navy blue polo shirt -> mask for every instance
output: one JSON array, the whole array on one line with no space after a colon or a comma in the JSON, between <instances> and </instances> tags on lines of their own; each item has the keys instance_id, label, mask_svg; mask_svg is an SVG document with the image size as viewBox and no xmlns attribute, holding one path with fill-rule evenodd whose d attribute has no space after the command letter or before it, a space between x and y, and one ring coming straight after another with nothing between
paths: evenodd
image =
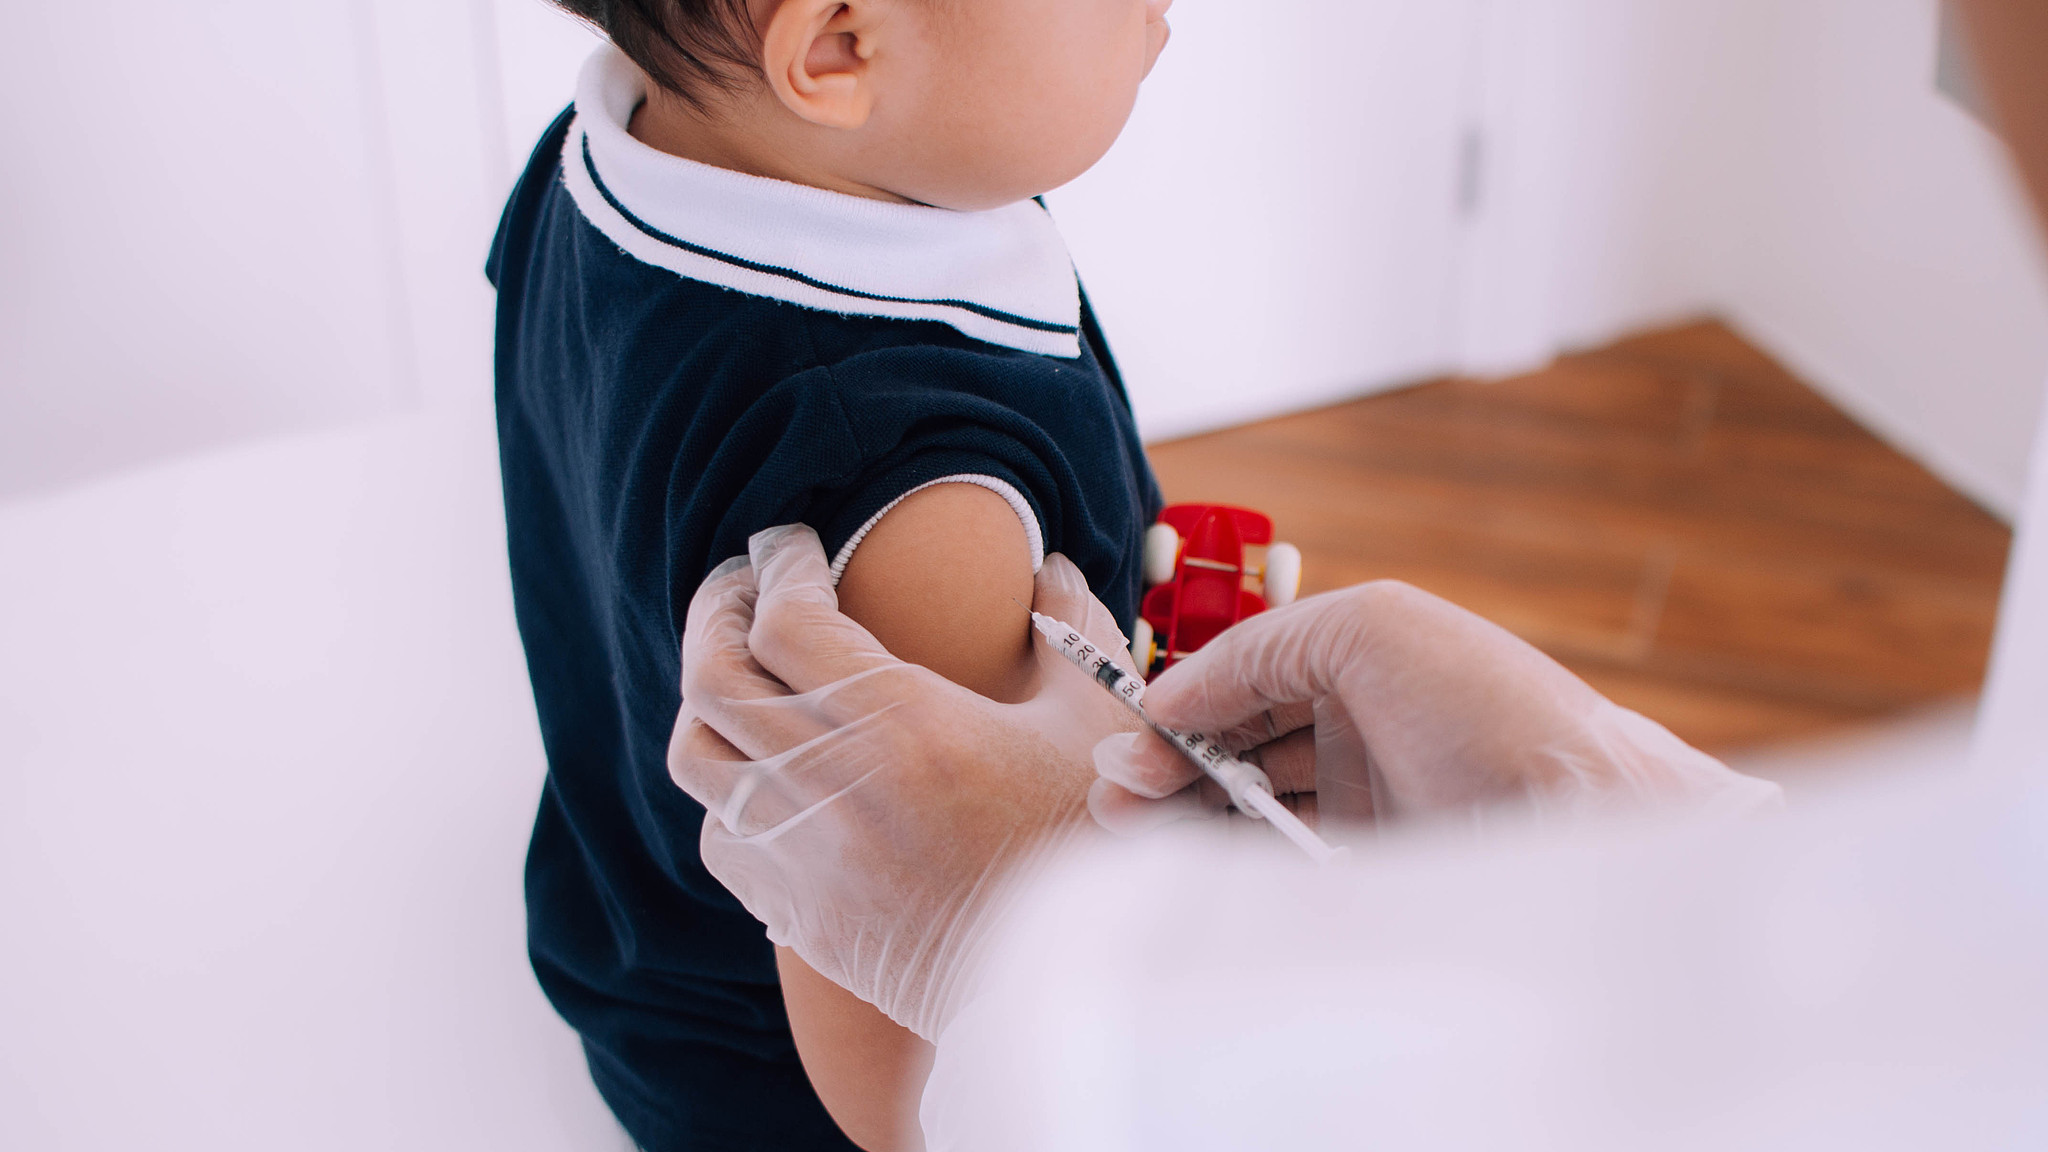
<instances>
[{"instance_id":1,"label":"navy blue polo shirt","mask_svg":"<svg viewBox=\"0 0 2048 1152\"><path fill-rule=\"evenodd\" d=\"M713 168L652 151L626 132L646 79L609 47L587 66L575 104L544 136L505 211L488 269L498 291L497 400L512 586L549 765L526 868L530 958L546 994L582 1038L597 1087L645 1149L848 1149L812 1090L795 1053L765 932L699 863L700 808L670 782L664 753L679 704L679 639L689 601L704 575L763 528L797 521L814 526L841 571L868 529L902 497L931 483L970 482L1000 493L1018 513L1037 554L1066 553L1128 629L1136 614L1142 534L1161 504L1117 376L1053 223L1035 202L977 214L882 203Z\"/></svg>"}]
</instances>

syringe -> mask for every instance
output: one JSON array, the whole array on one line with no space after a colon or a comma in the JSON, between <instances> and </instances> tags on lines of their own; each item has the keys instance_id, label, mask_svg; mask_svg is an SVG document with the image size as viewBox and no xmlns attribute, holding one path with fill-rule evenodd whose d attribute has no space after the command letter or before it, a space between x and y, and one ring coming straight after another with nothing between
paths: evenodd
<instances>
[{"instance_id":1,"label":"syringe","mask_svg":"<svg viewBox=\"0 0 2048 1152\"><path fill-rule=\"evenodd\" d=\"M1035 611L1030 615L1035 628L1059 653L1119 699L1161 737L1188 758L1227 793L1233 805L1252 819L1268 821L1318 863L1326 863L1340 854L1276 799L1270 777L1261 769L1232 755L1216 738L1178 731L1153 721L1143 707L1145 685L1072 626Z\"/></svg>"}]
</instances>

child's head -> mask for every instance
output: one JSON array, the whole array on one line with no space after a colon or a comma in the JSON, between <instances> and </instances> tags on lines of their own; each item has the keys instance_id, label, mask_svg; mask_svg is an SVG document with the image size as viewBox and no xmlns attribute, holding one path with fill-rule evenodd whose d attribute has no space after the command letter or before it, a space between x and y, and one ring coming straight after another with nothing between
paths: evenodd
<instances>
[{"instance_id":1,"label":"child's head","mask_svg":"<svg viewBox=\"0 0 2048 1152\"><path fill-rule=\"evenodd\" d=\"M1165 43L1168 0L555 0L603 29L662 89L649 98L703 130L726 136L721 153L736 149L785 178L869 190L954 209L979 209L1010 203L1062 185L1095 164L1122 130L1142 81Z\"/></svg>"}]
</instances>

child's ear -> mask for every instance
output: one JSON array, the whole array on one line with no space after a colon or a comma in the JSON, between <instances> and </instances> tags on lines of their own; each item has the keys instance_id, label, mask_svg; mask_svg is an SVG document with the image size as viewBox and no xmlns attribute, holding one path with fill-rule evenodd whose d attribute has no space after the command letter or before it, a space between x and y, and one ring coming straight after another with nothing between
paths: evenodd
<instances>
[{"instance_id":1,"label":"child's ear","mask_svg":"<svg viewBox=\"0 0 2048 1152\"><path fill-rule=\"evenodd\" d=\"M874 99L868 64L874 53L880 4L875 0L781 0L767 21L763 36L763 64L768 83L780 101L800 118L827 128L856 129L867 123Z\"/></svg>"}]
</instances>

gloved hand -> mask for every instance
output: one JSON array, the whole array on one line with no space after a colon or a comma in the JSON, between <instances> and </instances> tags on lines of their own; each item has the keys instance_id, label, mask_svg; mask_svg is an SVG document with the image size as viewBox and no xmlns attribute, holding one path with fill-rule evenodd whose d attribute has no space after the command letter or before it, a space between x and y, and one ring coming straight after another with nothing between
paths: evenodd
<instances>
[{"instance_id":1,"label":"gloved hand","mask_svg":"<svg viewBox=\"0 0 2048 1152\"><path fill-rule=\"evenodd\" d=\"M1513 804L1556 818L1663 798L1741 807L1777 804L1778 786L1738 774L1637 713L1622 709L1536 649L1478 616L1405 584L1378 582L1316 597L1247 620L1160 676L1147 690L1148 714L1170 727L1223 735L1232 749L1252 749L1280 792L1315 790L1320 819L1361 822L1426 817L1474 818ZM1124 833L1221 809L1222 798L1188 762L1150 732L1109 738L1095 752L1102 779L1091 790L1090 807L1103 825Z\"/></svg>"},{"instance_id":2,"label":"gloved hand","mask_svg":"<svg viewBox=\"0 0 2048 1152\"><path fill-rule=\"evenodd\" d=\"M926 1040L935 1038L960 997L977 946L1011 888L1050 852L1089 827L1084 799L1095 776L1091 750L1105 735L1134 728L1133 717L1041 642L1037 694L1023 705L999 705L888 654L868 632L839 613L826 559L814 532L801 526L765 531L750 542L751 562L736 559L712 573L691 603L683 644L683 706L668 758L674 780L707 808L700 849L705 865L767 927L769 938ZM1126 646L1117 627L1066 558L1052 555L1038 578L1034 607L1075 623L1107 652Z\"/></svg>"}]
</instances>

